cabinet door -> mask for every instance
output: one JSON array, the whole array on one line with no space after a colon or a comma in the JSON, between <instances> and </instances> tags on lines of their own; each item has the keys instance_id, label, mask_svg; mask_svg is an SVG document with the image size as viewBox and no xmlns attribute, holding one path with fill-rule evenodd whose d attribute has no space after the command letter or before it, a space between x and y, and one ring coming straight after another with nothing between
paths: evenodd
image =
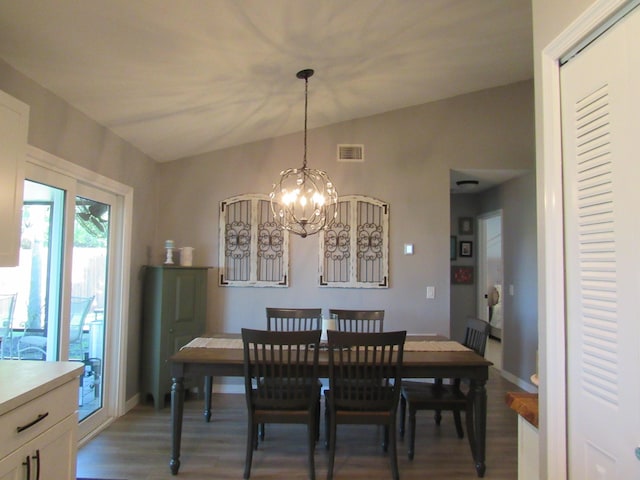
<instances>
[{"instance_id":1,"label":"cabinet door","mask_svg":"<svg viewBox=\"0 0 640 480\"><path fill-rule=\"evenodd\" d=\"M1 460L0 461L0 480L23 480L26 476L26 467L24 464L26 455L21 450Z\"/></svg>"},{"instance_id":2,"label":"cabinet door","mask_svg":"<svg viewBox=\"0 0 640 480\"><path fill-rule=\"evenodd\" d=\"M77 417L74 413L0 461L0 480L34 480L38 478L42 480L74 480L76 468ZM27 460L29 464L30 477L27 477Z\"/></svg>"},{"instance_id":3,"label":"cabinet door","mask_svg":"<svg viewBox=\"0 0 640 480\"><path fill-rule=\"evenodd\" d=\"M0 267L7 266L17 266L19 259L20 232L22 213L24 174L24 165L26 154L29 106L0 91L0 226Z\"/></svg>"}]
</instances>

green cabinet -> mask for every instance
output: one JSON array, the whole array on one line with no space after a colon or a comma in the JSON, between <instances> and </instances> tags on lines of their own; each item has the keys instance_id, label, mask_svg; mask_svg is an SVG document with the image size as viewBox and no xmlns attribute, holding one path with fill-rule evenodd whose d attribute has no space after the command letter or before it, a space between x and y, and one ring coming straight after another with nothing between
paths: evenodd
<instances>
[{"instance_id":1,"label":"green cabinet","mask_svg":"<svg viewBox=\"0 0 640 480\"><path fill-rule=\"evenodd\" d=\"M170 362L169 358L183 346L206 331L206 323L207 267L153 266L146 266L145 270L144 287L141 372L142 380L142 398L144 402L151 394L156 409L164 408L165 397L171 390ZM190 387L195 379L185 379L185 386Z\"/></svg>"}]
</instances>

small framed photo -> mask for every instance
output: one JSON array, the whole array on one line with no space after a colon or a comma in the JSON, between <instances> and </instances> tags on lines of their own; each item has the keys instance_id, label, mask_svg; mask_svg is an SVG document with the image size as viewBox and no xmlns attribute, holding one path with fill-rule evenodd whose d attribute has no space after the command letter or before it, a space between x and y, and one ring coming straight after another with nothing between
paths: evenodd
<instances>
[{"instance_id":1,"label":"small framed photo","mask_svg":"<svg viewBox=\"0 0 640 480\"><path fill-rule=\"evenodd\" d=\"M450 260L456 260L457 256L457 237L455 236L451 236L450 239Z\"/></svg>"},{"instance_id":2,"label":"small framed photo","mask_svg":"<svg viewBox=\"0 0 640 480\"><path fill-rule=\"evenodd\" d=\"M472 257L472 242L470 241L460 241L459 246L460 252L459 250L460 257Z\"/></svg>"},{"instance_id":3,"label":"small framed photo","mask_svg":"<svg viewBox=\"0 0 640 480\"><path fill-rule=\"evenodd\" d=\"M466 285L470 285L474 283L474 266L451 266L451 283L454 284Z\"/></svg>"},{"instance_id":4,"label":"small framed photo","mask_svg":"<svg viewBox=\"0 0 640 480\"><path fill-rule=\"evenodd\" d=\"M460 217L458 226L460 235L472 235L474 232L474 222L472 217Z\"/></svg>"}]
</instances>

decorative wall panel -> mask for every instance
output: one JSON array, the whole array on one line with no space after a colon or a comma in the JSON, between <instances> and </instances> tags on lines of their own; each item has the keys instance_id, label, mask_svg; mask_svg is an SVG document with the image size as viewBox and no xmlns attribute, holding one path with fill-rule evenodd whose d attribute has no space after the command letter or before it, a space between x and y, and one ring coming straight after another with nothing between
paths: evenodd
<instances>
[{"instance_id":1,"label":"decorative wall panel","mask_svg":"<svg viewBox=\"0 0 640 480\"><path fill-rule=\"evenodd\" d=\"M320 285L333 287L370 288L387 288L389 284L388 269L389 209L388 204L374 198L358 195L340 197L336 207L337 213L335 222L332 227L320 233Z\"/></svg>"},{"instance_id":2,"label":"decorative wall panel","mask_svg":"<svg viewBox=\"0 0 640 480\"><path fill-rule=\"evenodd\" d=\"M248 194L229 198L220 203L220 256L220 273L219 284L223 286L288 286L288 232L279 229L274 221L268 196L259 194Z\"/></svg>"}]
</instances>

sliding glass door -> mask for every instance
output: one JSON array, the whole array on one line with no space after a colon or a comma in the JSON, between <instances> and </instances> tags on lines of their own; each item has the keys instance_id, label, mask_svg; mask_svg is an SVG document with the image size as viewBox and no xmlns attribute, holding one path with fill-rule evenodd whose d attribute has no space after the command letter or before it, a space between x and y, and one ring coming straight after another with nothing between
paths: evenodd
<instances>
[{"instance_id":1,"label":"sliding glass door","mask_svg":"<svg viewBox=\"0 0 640 480\"><path fill-rule=\"evenodd\" d=\"M116 202L113 195L80 184L75 200L74 235L72 261L71 300L69 334L69 359L82 361L85 366L85 373L81 379L79 394L79 416L81 421L100 410L103 406L104 380L109 364L105 355L109 353L105 347L105 333L108 329L109 313L107 304L109 281L109 269L110 225L112 204Z\"/></svg>"},{"instance_id":2,"label":"sliding glass door","mask_svg":"<svg viewBox=\"0 0 640 480\"><path fill-rule=\"evenodd\" d=\"M0 361L7 359L38 361L72 360L84 363L84 373L79 380L78 395L80 438L98 430L123 409L122 363L124 358L122 312L126 310L126 283L122 274L126 265L124 226L125 197L101 187L40 166L28 164L24 192L23 215L19 266L10 268L0 268ZM107 187L128 191L115 183L101 179ZM118 311L119 322L111 322L113 311Z\"/></svg>"},{"instance_id":3,"label":"sliding glass door","mask_svg":"<svg viewBox=\"0 0 640 480\"><path fill-rule=\"evenodd\" d=\"M26 181L24 188L24 200L19 265L11 268L0 268L0 296L12 298L12 308L2 317L2 342L0 350L0 359L56 360L59 358L60 319L62 286L62 273L64 253L64 213L66 190L31 181Z\"/></svg>"}]
</instances>

